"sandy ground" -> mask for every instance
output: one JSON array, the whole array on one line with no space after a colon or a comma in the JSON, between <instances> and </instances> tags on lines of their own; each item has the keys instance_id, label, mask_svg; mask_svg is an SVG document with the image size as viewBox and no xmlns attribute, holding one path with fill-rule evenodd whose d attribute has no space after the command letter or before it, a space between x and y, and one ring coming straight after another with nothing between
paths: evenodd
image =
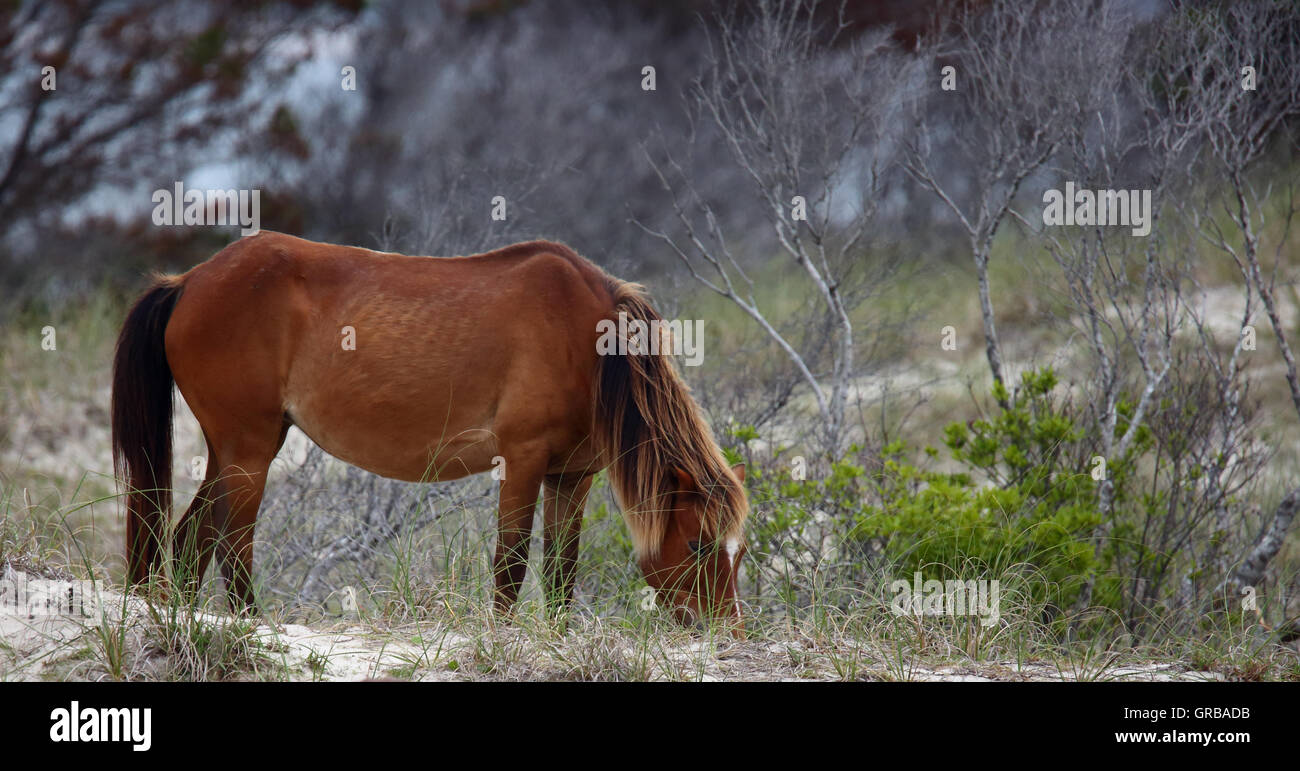
<instances>
[{"instance_id":1,"label":"sandy ground","mask_svg":"<svg viewBox=\"0 0 1300 771\"><path fill-rule=\"evenodd\" d=\"M629 638L579 630L558 639L539 641L509 628L487 630L475 639L436 624L382 628L353 622L323 629L297 624L247 626L247 638L259 663L230 676L236 679L347 681L385 679L426 681L480 679L624 679L629 661L648 660L641 679L808 681L826 680L997 681L1125 680L1144 681L1211 681L1225 679L1220 673L1189 670L1175 662L1110 665L1099 671L1081 671L1044 662L977 662L953 664L902 664L864 649L851 669L820 661L814 646L802 641L727 641L714 645L699 638L645 652ZM102 652L102 631L121 631L131 652L127 675L132 679L168 679L175 671L148 631L152 620L142 599L102 590L92 582L49 579L7 569L0 581L0 680L112 680ZM229 616L200 612L190 620L215 630L233 623Z\"/></svg>"}]
</instances>

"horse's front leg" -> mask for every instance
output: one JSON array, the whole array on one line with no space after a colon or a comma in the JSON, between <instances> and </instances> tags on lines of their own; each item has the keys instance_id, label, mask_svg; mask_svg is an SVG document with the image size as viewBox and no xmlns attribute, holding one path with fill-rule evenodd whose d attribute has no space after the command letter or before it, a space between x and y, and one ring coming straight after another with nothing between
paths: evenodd
<instances>
[{"instance_id":1,"label":"horse's front leg","mask_svg":"<svg viewBox=\"0 0 1300 771\"><path fill-rule=\"evenodd\" d=\"M575 582L580 537L586 500L593 478L590 474L577 476L551 476L546 478L544 492L543 564L543 583L548 609L557 613L567 607L572 599Z\"/></svg>"},{"instance_id":2,"label":"horse's front leg","mask_svg":"<svg viewBox=\"0 0 1300 771\"><path fill-rule=\"evenodd\" d=\"M494 556L495 608L498 613L505 614L512 609L526 573L535 507L546 463L545 458L520 454L505 456L504 476L500 486L498 525L498 537Z\"/></svg>"}]
</instances>

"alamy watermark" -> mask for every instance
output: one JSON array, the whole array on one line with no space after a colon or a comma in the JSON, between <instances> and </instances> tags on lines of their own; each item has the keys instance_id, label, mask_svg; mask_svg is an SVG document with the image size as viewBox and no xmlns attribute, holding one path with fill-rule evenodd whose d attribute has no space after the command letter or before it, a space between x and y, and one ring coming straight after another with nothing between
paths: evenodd
<instances>
[{"instance_id":1,"label":"alamy watermark","mask_svg":"<svg viewBox=\"0 0 1300 771\"><path fill-rule=\"evenodd\" d=\"M148 751L151 747L151 708L126 708L82 707L78 701L72 701L68 708L55 708L50 715L51 724L49 735L51 742L119 742L132 744L132 751Z\"/></svg>"},{"instance_id":2,"label":"alamy watermark","mask_svg":"<svg viewBox=\"0 0 1300 771\"><path fill-rule=\"evenodd\" d=\"M1151 190L1100 190L1076 189L1072 181L1066 183L1065 190L1049 189L1043 193L1043 224L1049 226L1129 226L1133 236L1146 237L1151 231Z\"/></svg>"},{"instance_id":3,"label":"alamy watermark","mask_svg":"<svg viewBox=\"0 0 1300 771\"><path fill-rule=\"evenodd\" d=\"M185 189L183 182L176 181L172 190L161 188L154 191L151 198L155 205L152 215L153 224L160 226L183 225L238 225L241 229L241 235L248 236L258 233L260 229L260 189Z\"/></svg>"},{"instance_id":4,"label":"alamy watermark","mask_svg":"<svg viewBox=\"0 0 1300 771\"><path fill-rule=\"evenodd\" d=\"M702 362L702 320L645 320L629 318L626 312L620 311L617 323L611 319L604 319L597 323L595 330L601 334L597 341L598 355L682 355L687 366L699 366Z\"/></svg>"},{"instance_id":5,"label":"alamy watermark","mask_svg":"<svg viewBox=\"0 0 1300 771\"><path fill-rule=\"evenodd\" d=\"M98 595L85 589L86 582L76 581L44 580L31 581L25 574L19 573L0 577L0 615L18 616L32 619L37 617L62 616L89 618L98 615L99 607Z\"/></svg>"},{"instance_id":6,"label":"alamy watermark","mask_svg":"<svg viewBox=\"0 0 1300 771\"><path fill-rule=\"evenodd\" d=\"M922 572L916 571L911 582L901 579L891 582L888 589L896 594L890 606L896 615L962 616L973 615L980 616L980 626L990 627L1000 620L1000 586L998 580L923 580Z\"/></svg>"}]
</instances>

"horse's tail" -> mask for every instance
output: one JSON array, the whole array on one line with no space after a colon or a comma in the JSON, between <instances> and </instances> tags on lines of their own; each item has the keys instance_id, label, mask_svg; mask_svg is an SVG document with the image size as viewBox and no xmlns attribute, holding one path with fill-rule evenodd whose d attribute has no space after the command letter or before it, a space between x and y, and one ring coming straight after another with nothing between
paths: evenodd
<instances>
[{"instance_id":1,"label":"horse's tail","mask_svg":"<svg viewBox=\"0 0 1300 771\"><path fill-rule=\"evenodd\" d=\"M183 278L158 276L152 285L136 302L127 316L117 341L113 367L112 390L112 439L115 475L126 484L127 529L126 534L127 577L131 584L143 583L161 560L161 530L167 520L171 502L170 478L172 457L173 375L165 354L164 339L165 330L183 286Z\"/></svg>"}]
</instances>

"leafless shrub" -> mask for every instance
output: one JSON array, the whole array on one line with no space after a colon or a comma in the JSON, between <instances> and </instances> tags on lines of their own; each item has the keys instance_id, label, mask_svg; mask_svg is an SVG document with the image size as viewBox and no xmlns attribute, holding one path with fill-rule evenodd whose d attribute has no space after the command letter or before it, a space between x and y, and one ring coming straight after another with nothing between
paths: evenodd
<instances>
[{"instance_id":1,"label":"leafless shrub","mask_svg":"<svg viewBox=\"0 0 1300 771\"><path fill-rule=\"evenodd\" d=\"M777 369L768 397L753 420L764 423L790 400L795 382L812 397L817 414L815 442L827 457L834 457L847 441L854 379L865 369L859 356L872 345L854 332L862 327L879 332L885 325L863 325L857 316L867 301L884 290L897 269L899 255L874 244L872 226L894 178L897 120L906 88L914 84L914 69L891 49L884 34L846 40L844 46L825 46L844 29L820 23L815 2L765 2L759 2L748 22L726 14L718 20L703 75L686 91L699 136L712 136L738 170L770 239L762 238L752 226L740 227L711 195L707 174L660 138L645 151L671 201L678 221L672 230L637 222L676 254L693 279L735 306L760 328L793 370ZM798 313L779 317L754 274L761 262L743 255L776 253L791 269L786 288L798 285L809 301Z\"/></svg>"},{"instance_id":2,"label":"leafless shrub","mask_svg":"<svg viewBox=\"0 0 1300 771\"><path fill-rule=\"evenodd\" d=\"M1279 145L1296 150L1295 120L1300 114L1300 20L1294 4L1261 0L1205 12L1192 6L1182 7L1154 52L1170 77L1160 84L1167 121L1197 127L1209 176L1226 184L1209 185L1178 207L1195 235L1226 261L1242 279L1244 313L1225 365L1216 366L1222 381L1262 354L1243 352L1259 311L1269 320L1289 397L1300 416L1300 382L1290 334L1280 315L1278 286L1294 286L1295 275L1278 274L1288 268L1284 256L1296 212L1294 176L1284 174L1279 191L1276 175L1266 168L1269 149ZM1280 552L1300 501L1300 488L1290 484L1272 516L1260 518L1251 538L1240 515L1219 508L1206 547L1193 564L1193 570L1208 572L1218 582L1210 592L1195 592L1192 581L1186 581L1180 599L1196 610L1222 602L1264 581L1269 564ZM1281 213L1270 211L1270 199L1284 201ZM1235 400L1225 409L1236 410Z\"/></svg>"},{"instance_id":3,"label":"leafless shrub","mask_svg":"<svg viewBox=\"0 0 1300 771\"><path fill-rule=\"evenodd\" d=\"M1046 165L1075 128L1102 117L1108 93L1120 76L1119 63L1126 42L1124 15L1110 1L1097 4L1081 0L1044 4L1030 4L999 0L958 11L952 34L941 36L925 51L936 84L942 63L953 68L954 91L929 88L930 97L915 102L914 128L907 138L907 170L921 185L939 198L960 224L974 264L988 362L994 382L1005 383L1002 345L998 336L988 269L994 238L1013 210L1023 184Z\"/></svg>"}]
</instances>

